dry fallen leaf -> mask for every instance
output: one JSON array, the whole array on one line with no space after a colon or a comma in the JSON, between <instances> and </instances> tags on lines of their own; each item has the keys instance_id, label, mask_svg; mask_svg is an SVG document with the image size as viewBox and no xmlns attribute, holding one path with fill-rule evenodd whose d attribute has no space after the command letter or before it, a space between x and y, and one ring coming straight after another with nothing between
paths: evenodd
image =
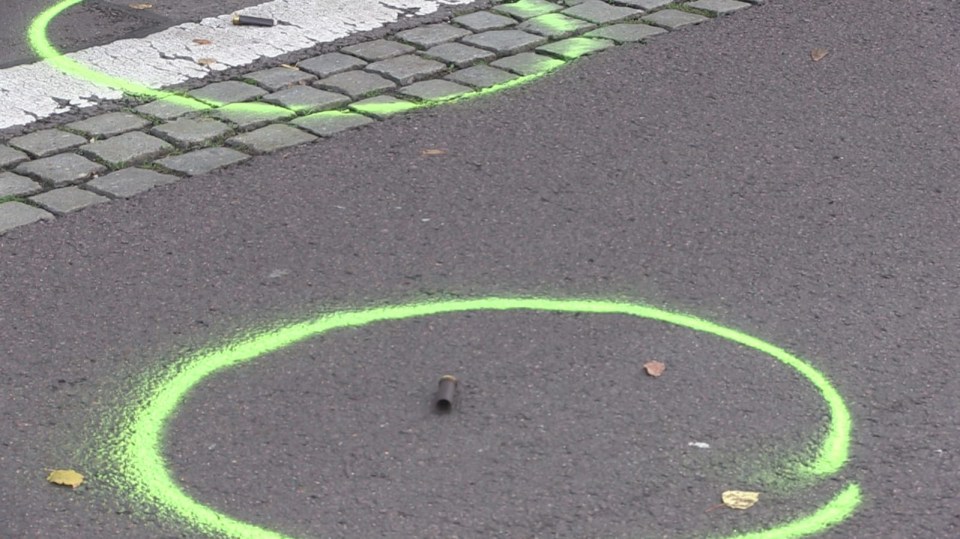
<instances>
[{"instance_id":1,"label":"dry fallen leaf","mask_svg":"<svg viewBox=\"0 0 960 539\"><path fill-rule=\"evenodd\" d=\"M440 155L446 154L446 150L440 149L425 149L421 151L421 155L427 156L431 156Z\"/></svg>"},{"instance_id":2,"label":"dry fallen leaf","mask_svg":"<svg viewBox=\"0 0 960 539\"><path fill-rule=\"evenodd\" d=\"M208 66L217 63L217 60L212 58L201 58L197 60L197 63L201 65Z\"/></svg>"},{"instance_id":3,"label":"dry fallen leaf","mask_svg":"<svg viewBox=\"0 0 960 539\"><path fill-rule=\"evenodd\" d=\"M73 470L52 470L47 479L50 483L69 486L75 488L83 482L84 476Z\"/></svg>"},{"instance_id":4,"label":"dry fallen leaf","mask_svg":"<svg viewBox=\"0 0 960 539\"><path fill-rule=\"evenodd\" d=\"M815 62L822 60L828 53L827 49L821 48L815 48L810 52L811 59Z\"/></svg>"},{"instance_id":5,"label":"dry fallen leaf","mask_svg":"<svg viewBox=\"0 0 960 539\"><path fill-rule=\"evenodd\" d=\"M730 508L743 510L751 507L759 500L759 493L757 492L731 490L722 493L722 500L724 505Z\"/></svg>"},{"instance_id":6,"label":"dry fallen leaf","mask_svg":"<svg viewBox=\"0 0 960 539\"><path fill-rule=\"evenodd\" d=\"M300 68L294 65L286 64L280 64L280 67L300 71Z\"/></svg>"},{"instance_id":7,"label":"dry fallen leaf","mask_svg":"<svg viewBox=\"0 0 960 539\"><path fill-rule=\"evenodd\" d=\"M665 365L658 361L649 361L643 365L644 369L648 375L653 377L657 377L661 376L665 369Z\"/></svg>"},{"instance_id":8,"label":"dry fallen leaf","mask_svg":"<svg viewBox=\"0 0 960 539\"><path fill-rule=\"evenodd\" d=\"M153 8L153 5L148 3L132 3L128 5L130 8L138 10L150 9Z\"/></svg>"},{"instance_id":9,"label":"dry fallen leaf","mask_svg":"<svg viewBox=\"0 0 960 539\"><path fill-rule=\"evenodd\" d=\"M212 44L212 40L198 38L197 39L193 39L193 43L197 44L198 45L208 45Z\"/></svg>"}]
</instances>

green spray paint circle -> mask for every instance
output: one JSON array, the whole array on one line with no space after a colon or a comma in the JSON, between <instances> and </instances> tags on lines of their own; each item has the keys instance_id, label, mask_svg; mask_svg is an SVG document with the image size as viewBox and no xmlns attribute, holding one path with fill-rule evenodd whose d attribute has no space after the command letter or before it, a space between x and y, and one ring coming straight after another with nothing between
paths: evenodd
<instances>
[{"instance_id":1,"label":"green spray paint circle","mask_svg":"<svg viewBox=\"0 0 960 539\"><path fill-rule=\"evenodd\" d=\"M31 21L27 34L28 40L34 52L50 65L64 73L82 80L121 91L127 95L156 99L197 111L218 107L236 113L254 116L273 117L282 107L258 102L248 102L224 104L207 100L202 101L189 96L168 91L151 88L141 83L97 71L64 55L53 46L47 35L48 27L54 19L68 9L79 4L85 0L62 0L44 11ZM355 103L351 107L354 112L347 110L332 110L313 113L312 118L333 121L344 116L353 116L357 113L384 116L480 97L525 84L540 78L566 64L563 60L545 59L535 73L520 76L512 80L462 94L413 102L402 100L369 100L364 103ZM572 45L565 52L565 57L574 58L593 51ZM549 25L561 25L558 21L544 21ZM520 0L524 4L530 0Z\"/></svg>"},{"instance_id":2,"label":"green spray paint circle","mask_svg":"<svg viewBox=\"0 0 960 539\"><path fill-rule=\"evenodd\" d=\"M834 474L843 467L848 458L852 426L850 414L841 396L824 375L813 366L779 347L739 331L689 315L664 310L637 303L578 299L484 297L396 305L329 313L307 321L294 323L241 339L216 349L202 352L179 360L161 376L144 384L143 401L130 407L130 420L121 439L110 441L117 450L124 487L136 498L156 506L198 529L224 536L247 539L290 539L285 535L233 518L195 500L177 484L162 456L165 427L188 393L205 379L216 372L248 362L296 343L337 329L359 327L378 322L473 311L503 311L520 310L546 312L628 315L662 322L713 335L761 352L794 369L812 384L826 402L830 415L828 430L812 460L801 464L797 471L809 477L821 478ZM767 530L730 536L726 539L787 539L807 536L840 522L852 514L860 502L860 487L851 482L832 500L812 514Z\"/></svg>"}]
</instances>

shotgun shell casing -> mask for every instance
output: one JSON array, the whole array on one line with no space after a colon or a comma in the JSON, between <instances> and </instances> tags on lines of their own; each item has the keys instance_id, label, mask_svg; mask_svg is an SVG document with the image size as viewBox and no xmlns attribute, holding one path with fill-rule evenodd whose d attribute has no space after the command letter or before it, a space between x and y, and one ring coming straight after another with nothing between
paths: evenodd
<instances>
[{"instance_id":1,"label":"shotgun shell casing","mask_svg":"<svg viewBox=\"0 0 960 539\"><path fill-rule=\"evenodd\" d=\"M234 15L232 21L234 25L262 26L269 27L274 26L275 23L273 19L242 15Z\"/></svg>"},{"instance_id":2,"label":"shotgun shell casing","mask_svg":"<svg viewBox=\"0 0 960 539\"><path fill-rule=\"evenodd\" d=\"M452 410L458 385L458 379L451 375L446 375L440 378L435 404L437 410L444 412L448 412Z\"/></svg>"}]
</instances>

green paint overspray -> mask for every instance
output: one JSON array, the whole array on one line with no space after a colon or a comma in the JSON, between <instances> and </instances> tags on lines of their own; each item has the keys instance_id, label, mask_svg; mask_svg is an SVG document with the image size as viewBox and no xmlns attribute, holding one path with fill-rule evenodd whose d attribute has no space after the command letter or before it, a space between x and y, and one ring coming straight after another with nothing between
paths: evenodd
<instances>
[{"instance_id":1,"label":"green paint overspray","mask_svg":"<svg viewBox=\"0 0 960 539\"><path fill-rule=\"evenodd\" d=\"M63 0L44 11L33 20L28 30L28 40L35 53L50 65L71 76L102 86L118 90L131 96L161 100L198 111L225 105L208 100L202 101L186 95L152 88L137 82L99 72L60 53L49 41L47 30L51 22L66 10L83 2L85 0ZM540 71L519 77L509 81L478 90L452 96L415 102L400 100L389 102L369 102L353 108L359 112L384 116L461 101L478 98L525 84L540 78L565 64L559 61L543 62ZM258 102L230 103L230 109L253 115L258 114L269 116L276 112L277 106Z\"/></svg>"},{"instance_id":2,"label":"green paint overspray","mask_svg":"<svg viewBox=\"0 0 960 539\"><path fill-rule=\"evenodd\" d=\"M626 315L658 321L713 335L759 351L796 370L813 385L826 402L830 412L828 431L812 460L799 465L797 472L812 477L823 477L837 472L847 461L852 426L851 417L842 398L826 377L813 366L779 347L736 330L692 316L634 303L577 299L521 298L488 297L418 303L336 312L262 332L213 350L201 352L175 362L163 375L145 383L141 402L130 406L129 421L119 439L109 441L110 452L119 463L124 487L134 498L158 508L204 532L238 538L284 538L288 536L228 516L193 499L177 484L162 456L165 427L187 394L202 381L214 373L264 356L296 343L337 329L357 327L377 322L473 311L528 311ZM819 532L851 515L860 502L860 488L850 483L842 492L815 513L768 530L730 536L726 539L765 539L802 537Z\"/></svg>"}]
</instances>

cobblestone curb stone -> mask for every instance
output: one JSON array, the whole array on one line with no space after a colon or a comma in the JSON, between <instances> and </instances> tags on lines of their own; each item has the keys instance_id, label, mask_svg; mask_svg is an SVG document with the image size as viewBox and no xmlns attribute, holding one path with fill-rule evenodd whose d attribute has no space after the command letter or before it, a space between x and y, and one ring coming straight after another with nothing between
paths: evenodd
<instances>
[{"instance_id":1,"label":"cobblestone curb stone","mask_svg":"<svg viewBox=\"0 0 960 539\"><path fill-rule=\"evenodd\" d=\"M10 167L20 163L21 162L26 161L30 158L26 154L20 151L4 145L0 145L0 167Z\"/></svg>"},{"instance_id":2,"label":"cobblestone curb stone","mask_svg":"<svg viewBox=\"0 0 960 539\"><path fill-rule=\"evenodd\" d=\"M549 72L580 57L623 43L641 42L763 3L767 0L522 0L496 3L491 7L453 16L447 21L415 27L305 59L293 65L278 65L206 85L183 94L198 100L190 106L179 99L157 99L120 111L107 113L0 141L0 235L21 226L71 212L115 198L128 198L160 186L244 161L251 156L309 143L402 113L519 84Z\"/></svg>"},{"instance_id":3,"label":"cobblestone curb stone","mask_svg":"<svg viewBox=\"0 0 960 539\"><path fill-rule=\"evenodd\" d=\"M65 153L22 163L16 168L15 172L32 177L53 188L58 188L87 179L106 171L106 167L73 153Z\"/></svg>"},{"instance_id":4,"label":"cobblestone curb stone","mask_svg":"<svg viewBox=\"0 0 960 539\"><path fill-rule=\"evenodd\" d=\"M17 197L30 195L43 191L42 185L29 178L10 172L0 172L0 199L4 199L12 197Z\"/></svg>"},{"instance_id":5,"label":"cobblestone curb stone","mask_svg":"<svg viewBox=\"0 0 960 539\"><path fill-rule=\"evenodd\" d=\"M194 176L210 172L216 169L241 162L249 158L246 154L230 148L220 147L214 147L197 150L183 154L157 160L156 164L164 168L186 176Z\"/></svg>"},{"instance_id":6,"label":"cobblestone curb stone","mask_svg":"<svg viewBox=\"0 0 960 539\"><path fill-rule=\"evenodd\" d=\"M269 153L281 149L314 141L317 137L294 127L282 124L272 124L254 131L233 137L227 140L228 145L237 147L250 153L259 154Z\"/></svg>"},{"instance_id":7,"label":"cobblestone curb stone","mask_svg":"<svg viewBox=\"0 0 960 539\"><path fill-rule=\"evenodd\" d=\"M153 170L138 168L127 168L97 178L87 183L85 187L97 193L116 198L129 198L160 185L164 185L178 181L180 177L168 174L163 174Z\"/></svg>"},{"instance_id":8,"label":"cobblestone curb stone","mask_svg":"<svg viewBox=\"0 0 960 539\"><path fill-rule=\"evenodd\" d=\"M12 201L8 202L0 203L0 234L5 233L15 228L42 220L52 219L54 215L46 211L19 201Z\"/></svg>"},{"instance_id":9,"label":"cobblestone curb stone","mask_svg":"<svg viewBox=\"0 0 960 539\"><path fill-rule=\"evenodd\" d=\"M30 197L30 200L45 209L55 214L62 215L96 204L109 201L108 198L98 195L90 191L80 189L79 187L72 186L49 191Z\"/></svg>"}]
</instances>

